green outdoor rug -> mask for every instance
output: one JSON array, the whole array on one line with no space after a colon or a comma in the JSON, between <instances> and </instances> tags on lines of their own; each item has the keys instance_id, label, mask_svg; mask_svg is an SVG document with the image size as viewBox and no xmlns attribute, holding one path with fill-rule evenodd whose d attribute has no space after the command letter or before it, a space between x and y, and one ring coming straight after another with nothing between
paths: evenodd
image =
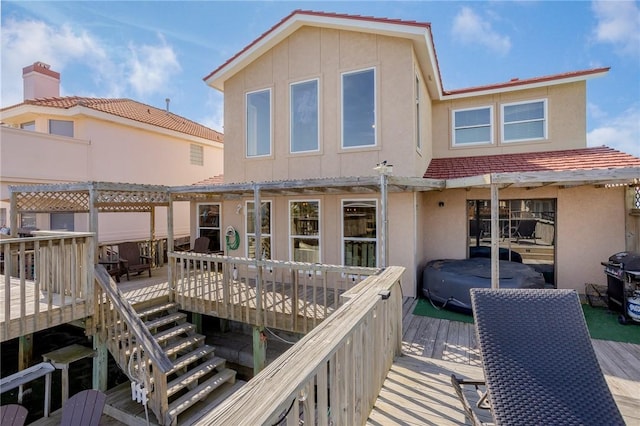
<instances>
[{"instance_id":1,"label":"green outdoor rug","mask_svg":"<svg viewBox=\"0 0 640 426\"><path fill-rule=\"evenodd\" d=\"M631 324L623 325L618 323L618 314L610 313L607 308L594 307L584 304L582 307L590 334L593 339L607 340L627 343L640 344L640 325ZM468 323L473 323L473 317L468 315L443 309L438 309L432 306L429 300L423 299L419 299L413 313L415 315Z\"/></svg>"}]
</instances>

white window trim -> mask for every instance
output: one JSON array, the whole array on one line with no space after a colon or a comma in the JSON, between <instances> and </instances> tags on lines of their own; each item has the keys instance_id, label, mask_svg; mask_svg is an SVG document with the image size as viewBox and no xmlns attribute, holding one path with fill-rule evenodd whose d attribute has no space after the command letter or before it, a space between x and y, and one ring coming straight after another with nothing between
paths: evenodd
<instances>
[{"instance_id":1,"label":"white window trim","mask_svg":"<svg viewBox=\"0 0 640 426\"><path fill-rule=\"evenodd\" d=\"M353 198L344 198L346 199L341 199L339 217L340 215L341 248L341 253L340 262L344 264L345 252L344 218L344 207L345 203L371 202L372 200L375 204L376 214L376 238L359 238L349 237L349 241L374 241L376 244L376 267L378 266L380 257L379 254L380 246L379 242L380 226L378 199L372 198L363 199L359 198L351 199Z\"/></svg>"},{"instance_id":2,"label":"white window trim","mask_svg":"<svg viewBox=\"0 0 640 426\"><path fill-rule=\"evenodd\" d=\"M289 248L289 257L290 261L294 261L293 250L293 239L297 238L318 239L318 247L319 253L318 262L322 264L322 241L321 237L322 233L322 220L321 199L296 199L294 200L289 200L288 209L288 230L289 240L288 244ZM291 227L291 207L293 203L305 203L303 202L312 203L318 203L318 236L300 235L293 235Z\"/></svg>"},{"instance_id":3,"label":"white window trim","mask_svg":"<svg viewBox=\"0 0 640 426\"><path fill-rule=\"evenodd\" d=\"M222 251L225 247L223 239L222 241L223 236L222 223L222 203L218 202L204 202L196 204L196 238L200 237L200 229L218 229L220 232L220 240L218 243ZM199 218L200 206L204 206L203 205L207 206L211 206L213 205L218 206L219 218L219 222L217 227L209 226L201 227Z\"/></svg>"},{"instance_id":4,"label":"white window trim","mask_svg":"<svg viewBox=\"0 0 640 426\"><path fill-rule=\"evenodd\" d=\"M254 204L254 200L246 200L244 208L245 216L244 221L245 231L245 257L249 259L249 237L251 236L255 238L256 233L249 233L248 230L248 204ZM269 203L271 207L270 208L271 215L270 216L270 233L268 234L261 233L261 238L264 238L266 236L270 237L271 241L271 259L274 259L274 242L273 237L274 233L273 224L273 210L274 204L270 198L266 200L260 200L261 204L264 203ZM254 212L254 221L255 219L255 210Z\"/></svg>"},{"instance_id":5,"label":"white window trim","mask_svg":"<svg viewBox=\"0 0 640 426\"><path fill-rule=\"evenodd\" d=\"M295 155L299 154L314 153L320 152L320 139L321 117L320 118L321 111L320 92L321 94L320 85L320 78L313 78L306 80L298 81L290 83L289 88L289 143L290 141L289 153ZM316 96L317 118L317 141L318 145L316 149L303 151L294 151L293 148L293 98L293 86L295 85L307 83L313 81L317 82L316 87L317 92Z\"/></svg>"},{"instance_id":6,"label":"white window trim","mask_svg":"<svg viewBox=\"0 0 640 426\"><path fill-rule=\"evenodd\" d=\"M250 91L245 93L245 108L244 112L245 116L245 130L244 128L245 136L245 143L244 147L245 151L245 159L263 158L272 156L273 152L273 97L272 88L266 88ZM248 144L249 140L248 127L248 107L249 109L248 97L252 94L263 92L269 91L269 153L261 155L249 155Z\"/></svg>"},{"instance_id":7,"label":"white window trim","mask_svg":"<svg viewBox=\"0 0 640 426\"><path fill-rule=\"evenodd\" d=\"M535 99L501 104L501 143L507 144L528 141L539 141L548 139L548 101L545 97L541 99ZM521 139L505 140L504 133L505 123L504 119L505 115L504 111L505 107L516 105L523 105L538 102L543 102L543 111L544 115L543 122L544 120L543 133L544 133L542 137ZM539 120L525 120L527 121L511 122L507 124L541 121Z\"/></svg>"},{"instance_id":8,"label":"white window trim","mask_svg":"<svg viewBox=\"0 0 640 426\"><path fill-rule=\"evenodd\" d=\"M452 147L460 148L474 146L486 146L494 144L494 110L493 105L484 105L475 107L453 109L451 112L451 139ZM490 136L489 141L485 141L468 143L462 143L460 144L456 143L456 130L455 113L459 112L476 110L480 110L483 109L489 109L489 120ZM467 127L459 127L462 128L466 128L485 127L483 126L471 126Z\"/></svg>"},{"instance_id":9,"label":"white window trim","mask_svg":"<svg viewBox=\"0 0 640 426\"><path fill-rule=\"evenodd\" d=\"M341 150L347 150L368 149L378 147L378 131L379 127L378 106L378 90L377 71L375 66L371 67L348 71L342 72L340 76L340 107L341 109L340 114ZM374 143L371 145L354 146L346 147L344 145L344 85L343 83L345 75L354 74L363 72L372 70L374 74L374 121Z\"/></svg>"}]
</instances>

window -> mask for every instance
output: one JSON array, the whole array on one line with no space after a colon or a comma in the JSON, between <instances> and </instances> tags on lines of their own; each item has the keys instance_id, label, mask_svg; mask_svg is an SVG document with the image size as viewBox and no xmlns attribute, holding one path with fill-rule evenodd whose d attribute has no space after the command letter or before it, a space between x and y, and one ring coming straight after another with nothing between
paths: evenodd
<instances>
[{"instance_id":1,"label":"window","mask_svg":"<svg viewBox=\"0 0 640 426\"><path fill-rule=\"evenodd\" d=\"M261 214L261 245L262 259L271 259L271 201L266 201L261 203L260 216ZM251 258L255 258L256 243L255 222L255 212L255 202L246 202L246 227L247 231L246 235L247 241L247 257Z\"/></svg>"},{"instance_id":2,"label":"window","mask_svg":"<svg viewBox=\"0 0 640 426\"><path fill-rule=\"evenodd\" d=\"M36 213L22 213L20 216L20 226L21 228L25 228L36 229Z\"/></svg>"},{"instance_id":3,"label":"window","mask_svg":"<svg viewBox=\"0 0 640 426\"><path fill-rule=\"evenodd\" d=\"M318 151L319 147L318 104L318 79L299 83L291 84L290 96L291 118L291 146L290 148L292 153L301 152Z\"/></svg>"},{"instance_id":4,"label":"window","mask_svg":"<svg viewBox=\"0 0 640 426\"><path fill-rule=\"evenodd\" d=\"M342 74L342 147L347 148L373 146L377 145L376 144L375 69L369 69L355 72Z\"/></svg>"},{"instance_id":5,"label":"window","mask_svg":"<svg viewBox=\"0 0 640 426\"><path fill-rule=\"evenodd\" d=\"M73 121L59 120L55 120L51 119L49 122L49 133L62 136L74 137L74 125Z\"/></svg>"},{"instance_id":6,"label":"window","mask_svg":"<svg viewBox=\"0 0 640 426\"><path fill-rule=\"evenodd\" d=\"M485 107L480 108L455 110L452 112L453 116L453 146L463 146L481 144L493 144L492 132L493 116L493 107Z\"/></svg>"},{"instance_id":7,"label":"window","mask_svg":"<svg viewBox=\"0 0 640 426\"><path fill-rule=\"evenodd\" d=\"M248 93L246 99L247 111L246 148L248 157L265 156L271 155L271 89Z\"/></svg>"},{"instance_id":8,"label":"window","mask_svg":"<svg viewBox=\"0 0 640 426\"><path fill-rule=\"evenodd\" d=\"M190 147L190 164L193 165L203 166L204 164L204 159L203 146L195 144L191 144Z\"/></svg>"},{"instance_id":9,"label":"window","mask_svg":"<svg viewBox=\"0 0 640 426\"><path fill-rule=\"evenodd\" d=\"M198 214L197 226L197 235L200 237L208 237L210 241L208 249L213 252L218 252L222 251L221 238L221 207L219 203L215 203L211 204L198 204L197 210Z\"/></svg>"},{"instance_id":10,"label":"window","mask_svg":"<svg viewBox=\"0 0 640 426\"><path fill-rule=\"evenodd\" d=\"M421 99L420 94L420 79L416 74L415 82L415 86L416 108L415 112L416 132L416 146L419 151L422 147L421 140L421 127L420 104Z\"/></svg>"},{"instance_id":11,"label":"window","mask_svg":"<svg viewBox=\"0 0 640 426\"><path fill-rule=\"evenodd\" d=\"M503 133L502 141L506 142L511 142L527 140L546 139L546 99L532 102L502 105Z\"/></svg>"},{"instance_id":12,"label":"window","mask_svg":"<svg viewBox=\"0 0 640 426\"><path fill-rule=\"evenodd\" d=\"M29 122L28 122L20 124L20 128L24 130L35 131L35 121L31 121Z\"/></svg>"},{"instance_id":13,"label":"window","mask_svg":"<svg viewBox=\"0 0 640 426\"><path fill-rule=\"evenodd\" d=\"M344 265L349 266L375 267L377 264L377 204L375 200L343 200L342 204L343 218L343 257Z\"/></svg>"},{"instance_id":14,"label":"window","mask_svg":"<svg viewBox=\"0 0 640 426\"><path fill-rule=\"evenodd\" d=\"M75 230L74 223L74 213L50 213L50 230L62 230L72 232Z\"/></svg>"},{"instance_id":15,"label":"window","mask_svg":"<svg viewBox=\"0 0 640 426\"><path fill-rule=\"evenodd\" d=\"M320 263L320 235L319 231L320 215L319 201L290 201L289 207L290 217L290 258L294 261L312 263Z\"/></svg>"}]
</instances>

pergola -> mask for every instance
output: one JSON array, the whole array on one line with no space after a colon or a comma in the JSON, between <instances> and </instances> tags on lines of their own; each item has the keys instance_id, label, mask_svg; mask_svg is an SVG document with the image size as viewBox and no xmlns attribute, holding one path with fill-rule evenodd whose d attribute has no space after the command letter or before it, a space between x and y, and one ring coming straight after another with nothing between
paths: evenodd
<instances>
[{"instance_id":1,"label":"pergola","mask_svg":"<svg viewBox=\"0 0 640 426\"><path fill-rule=\"evenodd\" d=\"M90 217L89 232L98 233L98 212L150 212L150 240L154 239L155 207L168 207L168 249L173 250L173 210L172 203L177 201L228 200L252 197L256 206L261 205L262 196L275 196L360 193L380 193L381 201L380 266L385 268L388 257L388 221L387 196L389 192L419 192L460 188L489 188L491 193L491 225L492 285L497 287L499 280L498 244L499 240L499 190L507 188L532 188L548 186L574 187L583 185L640 187L640 167L563 171L548 171L509 173L493 173L464 178L446 179L427 179L419 177L403 177L392 176L389 166L378 169L379 176L366 176L237 183L167 187L165 186L99 182L11 186L11 229L13 234L17 228L17 214L27 212L88 212ZM261 222L260 209L256 209L256 240L260 239ZM640 206L634 210L640 216ZM262 254L256 251L257 258Z\"/></svg>"}]
</instances>

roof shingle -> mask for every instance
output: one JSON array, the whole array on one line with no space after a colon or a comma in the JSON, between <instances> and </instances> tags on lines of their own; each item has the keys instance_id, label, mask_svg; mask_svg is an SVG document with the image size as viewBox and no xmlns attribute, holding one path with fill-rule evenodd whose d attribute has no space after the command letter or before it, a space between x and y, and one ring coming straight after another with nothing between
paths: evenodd
<instances>
[{"instance_id":1,"label":"roof shingle","mask_svg":"<svg viewBox=\"0 0 640 426\"><path fill-rule=\"evenodd\" d=\"M127 98L96 98L72 96L68 97L60 97L29 99L20 104L5 108L3 110L11 109L23 105L30 105L55 108L68 109L78 106L83 107L143 123L222 143L224 138L221 133L195 122L162 109L156 108Z\"/></svg>"},{"instance_id":2,"label":"roof shingle","mask_svg":"<svg viewBox=\"0 0 640 426\"><path fill-rule=\"evenodd\" d=\"M466 157L441 158L432 160L424 174L423 178L440 179L449 179L469 177L492 173L585 170L597 170L636 167L640 167L640 158L627 154L605 146L579 149L495 155Z\"/></svg>"}]
</instances>

